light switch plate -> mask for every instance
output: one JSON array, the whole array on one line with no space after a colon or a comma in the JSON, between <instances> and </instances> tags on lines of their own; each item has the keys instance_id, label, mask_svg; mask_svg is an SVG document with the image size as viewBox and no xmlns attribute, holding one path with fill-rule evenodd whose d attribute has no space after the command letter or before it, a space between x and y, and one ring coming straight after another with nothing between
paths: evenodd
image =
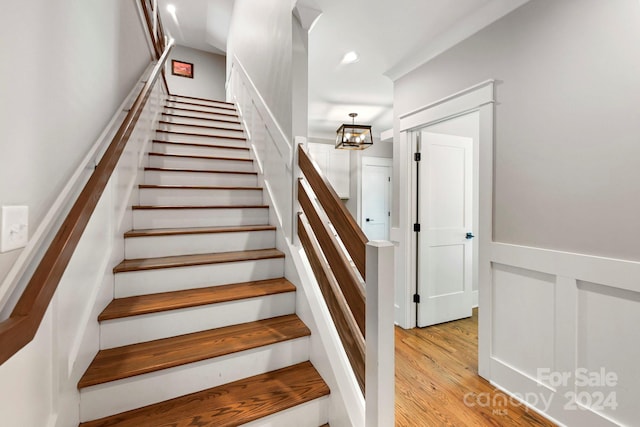
<instances>
[{"instance_id":1,"label":"light switch plate","mask_svg":"<svg viewBox=\"0 0 640 427\"><path fill-rule=\"evenodd\" d=\"M5 252L25 247L28 242L28 206L2 206L0 234L0 252Z\"/></svg>"}]
</instances>

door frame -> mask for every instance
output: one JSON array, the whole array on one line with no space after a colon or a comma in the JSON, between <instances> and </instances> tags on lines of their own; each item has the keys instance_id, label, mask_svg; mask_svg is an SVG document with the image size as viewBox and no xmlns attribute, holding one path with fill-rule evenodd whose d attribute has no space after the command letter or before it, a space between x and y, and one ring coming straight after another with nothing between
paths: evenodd
<instances>
[{"instance_id":1,"label":"door frame","mask_svg":"<svg viewBox=\"0 0 640 427\"><path fill-rule=\"evenodd\" d=\"M401 301L396 302L406 306L396 308L399 315L403 316L399 323L403 326L416 327L416 306L413 302L416 280L416 240L413 225L415 220L416 202L414 195L416 191L415 172L416 163L413 159L417 130L474 112L479 112L478 150L474 156L477 160L478 204L477 243L477 258L478 284L479 318L478 340L479 374L485 378L490 378L491 355L490 350L491 328L491 292L490 245L493 240L493 184L495 80L488 80L399 116L400 146L403 152L398 167L405 167L407 172L400 176L400 187L404 182L407 193L399 199L401 203L399 210L398 229L394 231L405 255L402 261L396 260L399 271L396 282L400 288L396 294L401 296Z\"/></svg>"},{"instance_id":2,"label":"door frame","mask_svg":"<svg viewBox=\"0 0 640 427\"><path fill-rule=\"evenodd\" d=\"M374 156L361 156L360 173L360 182L358 196L359 200L358 219L361 229L364 224L365 216L362 202L364 193L362 189L365 178L365 165L390 167L390 177L393 177L393 159L391 158ZM393 199L392 193L393 189L391 184L389 190L389 211L391 211L391 206ZM389 218L389 228L388 233L390 236L391 228L391 218Z\"/></svg>"}]
</instances>

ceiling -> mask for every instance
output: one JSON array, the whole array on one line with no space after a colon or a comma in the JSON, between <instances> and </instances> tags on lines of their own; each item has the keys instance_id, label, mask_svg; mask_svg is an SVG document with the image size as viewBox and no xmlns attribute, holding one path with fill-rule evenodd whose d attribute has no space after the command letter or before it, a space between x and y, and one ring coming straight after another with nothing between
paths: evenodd
<instances>
[{"instance_id":1,"label":"ceiling","mask_svg":"<svg viewBox=\"0 0 640 427\"><path fill-rule=\"evenodd\" d=\"M334 138L337 127L344 122L349 122L348 113L358 112L357 123L372 124L375 136L393 126L393 80L427 61L528 1L522 0L301 0L304 6L323 11L312 26L309 36L309 136L319 138ZM223 55L233 7L233 0L159 0L163 21L167 31L179 44ZM341 64L343 57L350 50L359 54L358 63ZM165 10L168 3L176 5L176 19Z\"/></svg>"}]
</instances>

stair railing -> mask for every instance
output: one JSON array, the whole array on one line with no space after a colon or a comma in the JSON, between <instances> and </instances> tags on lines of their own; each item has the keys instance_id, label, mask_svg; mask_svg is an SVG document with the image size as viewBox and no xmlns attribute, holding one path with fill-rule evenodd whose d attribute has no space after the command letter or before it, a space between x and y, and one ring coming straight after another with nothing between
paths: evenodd
<instances>
[{"instance_id":1,"label":"stair railing","mask_svg":"<svg viewBox=\"0 0 640 427\"><path fill-rule=\"evenodd\" d=\"M148 30L151 44L155 54L155 59L159 60L167 47L168 42L159 13L157 0L140 0L140 6L142 10ZM165 73L165 68L162 66L162 78L165 89L170 95Z\"/></svg>"},{"instance_id":2,"label":"stair railing","mask_svg":"<svg viewBox=\"0 0 640 427\"><path fill-rule=\"evenodd\" d=\"M0 322L0 365L33 340L67 266L111 176L148 101L156 81L164 67L173 44L169 43L164 49L137 97L110 143L45 252L8 319Z\"/></svg>"},{"instance_id":3,"label":"stair railing","mask_svg":"<svg viewBox=\"0 0 640 427\"><path fill-rule=\"evenodd\" d=\"M394 249L392 243L379 241L370 242L340 199L328 180L309 155L301 143L297 148L298 165L302 176L297 181L297 199L302 210L297 217L297 233L318 283L359 386L366 399L365 419L367 427L392 427L394 418L394 345L393 312Z\"/></svg>"}]
</instances>

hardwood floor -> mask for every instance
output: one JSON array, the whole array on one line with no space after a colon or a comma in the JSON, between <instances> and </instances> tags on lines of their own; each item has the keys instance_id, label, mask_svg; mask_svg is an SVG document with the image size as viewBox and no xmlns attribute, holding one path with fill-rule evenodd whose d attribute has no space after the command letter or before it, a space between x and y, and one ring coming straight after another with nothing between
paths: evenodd
<instances>
[{"instance_id":1,"label":"hardwood floor","mask_svg":"<svg viewBox=\"0 0 640 427\"><path fill-rule=\"evenodd\" d=\"M457 427L480 426L556 426L532 410L510 400L508 396L493 387L490 383L478 376L477 369L477 308L471 318L420 329L405 330L395 327L396 347L396 427L427 427L453 426Z\"/></svg>"}]
</instances>

